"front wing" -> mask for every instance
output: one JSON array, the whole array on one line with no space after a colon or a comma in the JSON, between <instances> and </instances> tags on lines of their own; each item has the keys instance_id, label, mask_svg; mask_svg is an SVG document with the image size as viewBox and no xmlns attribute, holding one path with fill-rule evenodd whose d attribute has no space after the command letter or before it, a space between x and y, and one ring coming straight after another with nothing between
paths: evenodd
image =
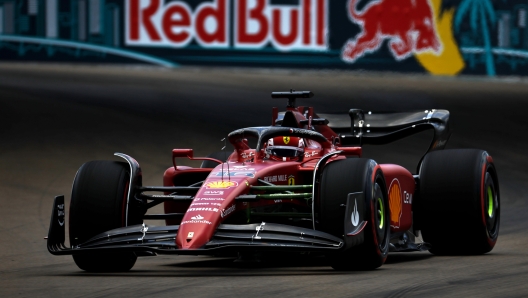
<instances>
[{"instance_id":1,"label":"front wing","mask_svg":"<svg viewBox=\"0 0 528 298\"><path fill-rule=\"evenodd\" d=\"M84 243L74 247L68 248L64 245L65 239L65 221L64 196L55 197L47 243L48 251L55 255L61 255L93 253L112 253L128 251L134 252L140 255L170 254L191 255L201 255L216 254L220 252L257 251L334 251L343 249L345 245L342 239L321 231L279 224L267 223L239 225L223 224L219 226L211 240L203 247L199 249L179 249L174 242L179 229L179 225L167 226L151 226L143 224L119 228L97 235Z\"/></svg>"}]
</instances>

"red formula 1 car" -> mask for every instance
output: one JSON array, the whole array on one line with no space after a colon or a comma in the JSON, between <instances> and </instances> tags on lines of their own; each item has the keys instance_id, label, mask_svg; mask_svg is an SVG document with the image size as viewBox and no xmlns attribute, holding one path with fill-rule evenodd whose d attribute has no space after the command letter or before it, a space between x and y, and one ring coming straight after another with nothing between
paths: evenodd
<instances>
[{"instance_id":1,"label":"red formula 1 car","mask_svg":"<svg viewBox=\"0 0 528 298\"><path fill-rule=\"evenodd\" d=\"M49 252L56 255L72 255L79 268L89 271L125 271L132 268L138 256L153 256L157 254L196 255L238 255L242 257L255 254L299 252L325 255L333 268L341 270L377 268L384 263L389 252L428 250L435 254L482 254L492 250L498 238L500 211L499 183L493 161L486 151L469 149L443 150L449 137L449 111L433 110L409 113L375 114L356 109L349 110L351 121L345 132L314 113L313 108L295 107L295 99L313 97L313 92L272 92L272 98L288 98L286 112L273 108L272 126L244 128L231 132L227 138L235 149L231 152L218 152L202 158L193 157L193 149L173 149L173 165L164 172L164 186L143 186L140 165L132 157L119 153L114 154L127 162L93 161L83 164L74 179L69 212L69 236L71 248L65 247L65 212L63 195L55 198L47 244ZM378 164L374 160L361 157L363 144L385 144L427 129L434 129L434 137L426 154L420 161L415 174L396 164ZM177 157L203 161L200 169L176 165ZM163 203L165 214L149 214L147 209ZM153 226L145 223L153 219L165 219L167 226ZM420 231L425 242L415 243L415 237Z\"/></svg>"}]
</instances>

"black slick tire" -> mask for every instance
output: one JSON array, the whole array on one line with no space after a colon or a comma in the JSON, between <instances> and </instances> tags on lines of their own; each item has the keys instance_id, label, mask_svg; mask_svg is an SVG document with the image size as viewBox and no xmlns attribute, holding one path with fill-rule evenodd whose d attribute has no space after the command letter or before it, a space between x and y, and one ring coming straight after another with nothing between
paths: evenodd
<instances>
[{"instance_id":1,"label":"black slick tire","mask_svg":"<svg viewBox=\"0 0 528 298\"><path fill-rule=\"evenodd\" d=\"M474 255L486 253L492 250L498 240L500 221L500 199L499 184L495 167L493 161L486 151L473 149L457 149L432 152L426 155L423 161L420 172L420 192L416 207L416 217L424 240L432 245L431 253L441 255Z\"/></svg>"},{"instance_id":2,"label":"black slick tire","mask_svg":"<svg viewBox=\"0 0 528 298\"><path fill-rule=\"evenodd\" d=\"M344 225L346 208L342 207L347 201L348 193L364 192L366 210L364 216L367 224L363 231L364 242L361 244L327 256L332 267L337 270L370 270L380 267L385 261L389 253L390 230L390 213L386 188L384 177L379 167L373 160L360 158L356 159L348 159L335 161L328 164L323 170L320 182L319 221L319 229L339 237L345 237Z\"/></svg>"},{"instance_id":3,"label":"black slick tire","mask_svg":"<svg viewBox=\"0 0 528 298\"><path fill-rule=\"evenodd\" d=\"M69 234L71 246L79 245L100 233L113 229L125 226L126 216L126 205L129 181L129 167L126 163L110 161L93 161L83 164L78 171L73 184L70 207ZM73 255L73 259L79 268L86 271L99 272L108 272L129 271L134 265L137 258L133 252L113 254L83 254ZM139 224L129 222L128 224Z\"/></svg>"}]
</instances>

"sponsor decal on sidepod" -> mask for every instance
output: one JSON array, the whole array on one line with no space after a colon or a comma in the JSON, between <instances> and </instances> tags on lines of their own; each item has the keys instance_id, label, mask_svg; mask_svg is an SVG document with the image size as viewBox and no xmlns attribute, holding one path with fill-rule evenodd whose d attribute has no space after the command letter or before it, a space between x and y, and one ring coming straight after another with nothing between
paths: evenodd
<instances>
[{"instance_id":1,"label":"sponsor decal on sidepod","mask_svg":"<svg viewBox=\"0 0 528 298\"><path fill-rule=\"evenodd\" d=\"M389 190L389 198L390 210L391 226L396 227L394 228L399 228L400 224L400 220L402 213L402 199L401 187L398 179L393 179L390 185Z\"/></svg>"},{"instance_id":2,"label":"sponsor decal on sidepod","mask_svg":"<svg viewBox=\"0 0 528 298\"><path fill-rule=\"evenodd\" d=\"M278 182L282 181L284 182L288 180L288 175L274 175L272 176L268 176L264 177L264 181L269 182Z\"/></svg>"}]
</instances>

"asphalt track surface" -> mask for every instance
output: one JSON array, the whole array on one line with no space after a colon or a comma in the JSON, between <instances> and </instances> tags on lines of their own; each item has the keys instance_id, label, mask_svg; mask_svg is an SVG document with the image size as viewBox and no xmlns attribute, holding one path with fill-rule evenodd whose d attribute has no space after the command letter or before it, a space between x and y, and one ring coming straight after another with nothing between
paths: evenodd
<instances>
[{"instance_id":1,"label":"asphalt track surface","mask_svg":"<svg viewBox=\"0 0 528 298\"><path fill-rule=\"evenodd\" d=\"M142 67L57 66L1 64L0 72L0 297L98 297L117 296L192 297L271 296L292 297L347 297L351 296L404 297L413 296L528 297L528 207L527 140L528 82L522 79L444 78L368 73L266 70L183 68L172 70ZM114 159L113 152L123 152L136 158L142 166L144 185L160 185L163 172L171 163L171 148L194 148L197 156L221 149L220 139L235 128L270 124L272 106L284 107L285 101L271 99L269 93L291 89L314 91L316 97L298 103L313 106L320 113L346 113L349 108L395 111L443 108L451 111L454 131L447 148L479 148L487 150L494 158L499 173L502 205L502 219L498 243L492 252L482 256L434 256L428 252L391 254L386 264L377 270L364 272L338 272L331 269L323 258L270 260L258 265L234 263L233 259L198 256L161 256L140 259L129 273L91 274L79 270L69 256L53 256L47 252L45 240L54 196L62 193L69 199L73 178L80 165L89 160ZM365 147L365 155L381 162L401 163L412 170L428 143L428 135L409 138L386 147ZM452 233L464 233L464 227Z\"/></svg>"}]
</instances>

